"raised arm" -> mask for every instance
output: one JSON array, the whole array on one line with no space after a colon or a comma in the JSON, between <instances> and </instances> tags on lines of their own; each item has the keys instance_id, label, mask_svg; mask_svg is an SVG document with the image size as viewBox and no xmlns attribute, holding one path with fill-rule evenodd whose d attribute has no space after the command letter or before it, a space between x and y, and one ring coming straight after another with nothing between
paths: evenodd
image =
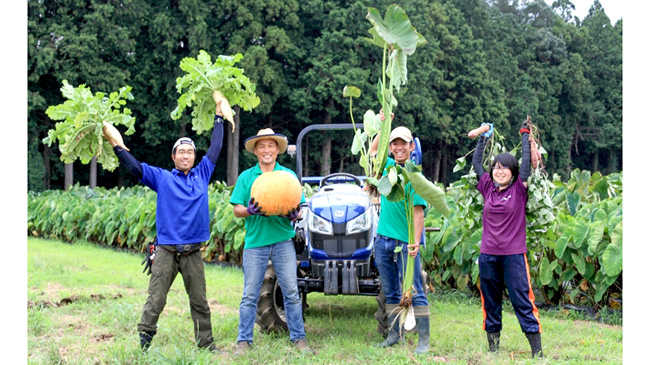
<instances>
[{"instance_id":1,"label":"raised arm","mask_svg":"<svg viewBox=\"0 0 650 365\"><path fill-rule=\"evenodd\" d=\"M487 137L483 136L480 136L472 158L472 164L479 180L485 172L485 168L484 170L482 163L483 153L486 145Z\"/></svg>"},{"instance_id":2,"label":"raised arm","mask_svg":"<svg viewBox=\"0 0 650 365\"><path fill-rule=\"evenodd\" d=\"M530 131L527 123L523 124L521 129L520 129L522 141L522 161L519 174L524 186L528 186L527 180L530 175L531 167L531 161L530 146L529 135Z\"/></svg>"},{"instance_id":3,"label":"raised arm","mask_svg":"<svg viewBox=\"0 0 650 365\"><path fill-rule=\"evenodd\" d=\"M103 130L103 136L112 147L120 162L125 165L132 174L139 179L142 179L143 175L143 171L140 162L135 159L127 150L123 143L122 137L115 127L107 123L104 123Z\"/></svg>"},{"instance_id":4,"label":"raised arm","mask_svg":"<svg viewBox=\"0 0 650 365\"><path fill-rule=\"evenodd\" d=\"M223 144L223 134L224 129L223 124L223 114L221 110L220 105L221 101L220 100L215 109L215 114L214 123L210 146L206 154L212 163L216 165L217 160L220 154Z\"/></svg>"}]
</instances>

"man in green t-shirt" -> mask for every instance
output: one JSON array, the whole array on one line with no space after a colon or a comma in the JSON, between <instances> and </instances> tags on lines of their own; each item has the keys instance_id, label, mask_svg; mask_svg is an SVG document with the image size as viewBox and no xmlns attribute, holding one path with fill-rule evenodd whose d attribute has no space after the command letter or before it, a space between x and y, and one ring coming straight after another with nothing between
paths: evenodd
<instances>
[{"instance_id":1,"label":"man in green t-shirt","mask_svg":"<svg viewBox=\"0 0 650 365\"><path fill-rule=\"evenodd\" d=\"M258 163L240 174L235 185L230 201L234 206L234 213L237 218L245 218L246 233L243 257L244 289L241 302L236 355L241 355L251 347L253 342L253 331L256 317L257 303L269 259L271 260L283 296L285 313L290 334L290 340L302 353L314 353L307 344L302 313L302 304L297 285L297 265L295 248L292 239L295 233L290 221L298 219L301 213L299 207L286 216L267 216L264 212L264 208L251 198L251 188L254 182L262 173L277 170L289 171L295 176L294 172L276 162L277 155L286 151L288 142L287 137L276 133L270 128L265 128L245 141L245 149L257 157ZM303 194L301 203L305 201Z\"/></svg>"},{"instance_id":2,"label":"man in green t-shirt","mask_svg":"<svg viewBox=\"0 0 650 365\"><path fill-rule=\"evenodd\" d=\"M415 258L414 276L414 288L416 292L412 298L418 336L418 342L415 353L427 353L429 348L429 320L430 314L427 300L423 286L421 274L421 260L419 252L419 248L424 226L424 209L427 205L426 201L414 192L413 188L409 182L406 187L413 196L414 208L414 217L415 243L408 246L408 226L404 199L397 201L391 201L381 194L381 206L375 244L375 261L379 272L383 290L386 297L386 310L389 328L386 340L377 345L381 347L388 347L397 344L400 339L400 331L397 307L402 296L400 278L404 276L404 270L406 266L407 254ZM399 126L392 131L389 140L389 150L393 157L388 159L386 168L396 164L403 166L415 148L411 131L407 128ZM377 154L379 136L377 136L370 147L369 154ZM394 248L402 246L401 252L396 253Z\"/></svg>"}]
</instances>

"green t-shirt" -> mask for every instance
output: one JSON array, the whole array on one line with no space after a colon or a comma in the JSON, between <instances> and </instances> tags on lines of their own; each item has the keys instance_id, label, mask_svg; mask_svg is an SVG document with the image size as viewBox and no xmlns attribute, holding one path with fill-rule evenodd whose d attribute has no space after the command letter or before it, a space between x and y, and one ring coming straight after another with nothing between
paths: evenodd
<instances>
[{"instance_id":1,"label":"green t-shirt","mask_svg":"<svg viewBox=\"0 0 650 365\"><path fill-rule=\"evenodd\" d=\"M405 198L399 201L391 201L381 194L381 206L377 233L384 236L406 242L408 242L408 224L406 218ZM414 206L422 206L427 207L427 202L421 197L415 193L411 183L408 183L405 188L413 194L413 198ZM388 158L384 172L384 176L388 167L395 165L395 159Z\"/></svg>"},{"instance_id":2,"label":"green t-shirt","mask_svg":"<svg viewBox=\"0 0 650 365\"><path fill-rule=\"evenodd\" d=\"M244 249L266 246L293 238L295 233L290 221L286 218L275 216L261 216L253 215L245 218L245 227L246 231ZM238 178L231 196L230 203L233 205L239 205L247 206L251 196L250 191L254 182L262 173L258 163L256 165L242 172ZM274 170L284 170L290 172L297 177L293 171L283 166L276 162ZM301 198L301 203L305 202L304 193Z\"/></svg>"}]
</instances>

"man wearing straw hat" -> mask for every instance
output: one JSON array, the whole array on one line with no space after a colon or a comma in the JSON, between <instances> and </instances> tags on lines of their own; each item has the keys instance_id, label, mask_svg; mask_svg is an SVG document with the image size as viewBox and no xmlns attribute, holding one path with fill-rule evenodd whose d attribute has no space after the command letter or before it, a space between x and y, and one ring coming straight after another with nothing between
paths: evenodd
<instances>
[{"instance_id":1,"label":"man wearing straw hat","mask_svg":"<svg viewBox=\"0 0 650 365\"><path fill-rule=\"evenodd\" d=\"M245 149L257 157L258 163L240 174L232 193L230 203L234 205L234 213L237 218L245 218L246 233L243 257L244 287L240 310L236 355L240 355L249 350L253 342L253 331L256 317L257 303L269 259L274 267L283 296L285 312L290 335L290 340L302 353L314 353L307 344L302 313L302 303L298 292L296 254L292 238L296 235L290 222L299 218L301 213L298 207L285 216L266 216L264 208L251 198L251 188L254 182L262 173L277 170L292 171L276 162L278 154L286 152L288 141L286 136L276 133L271 128L265 128L245 141ZM301 203L305 201L303 194Z\"/></svg>"}]
</instances>

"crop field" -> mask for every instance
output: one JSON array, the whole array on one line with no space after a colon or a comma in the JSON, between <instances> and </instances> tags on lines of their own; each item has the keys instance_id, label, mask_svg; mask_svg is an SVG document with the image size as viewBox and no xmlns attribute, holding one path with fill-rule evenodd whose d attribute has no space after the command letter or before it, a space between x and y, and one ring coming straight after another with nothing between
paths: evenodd
<instances>
[{"instance_id":1,"label":"crop field","mask_svg":"<svg viewBox=\"0 0 650 365\"><path fill-rule=\"evenodd\" d=\"M28 364L200 364L207 363L234 364L254 363L267 364L367 364L422 364L435 362L452 364L545 363L587 364L622 363L623 333L620 318L593 320L572 311L541 311L545 360L531 361L528 344L509 305L505 306L501 351L497 354L488 354L485 333L481 329L481 300L455 292L430 294L431 326L431 352L425 355L413 354L418 336L407 334L405 343L386 349L376 348L372 345L381 341L373 314L377 305L373 297L309 295L305 326L308 338L316 356L305 356L292 349L286 334L261 334L256 328L254 350L240 358L233 357L238 323L238 308L243 286L243 274L238 267L206 265L207 294L211 309L214 339L221 352L214 354L199 350L194 340L188 301L180 277L173 284L150 351L144 355L140 350L136 328L147 293L148 276L142 274L142 255L113 249L82 241L69 244L60 241L28 238Z\"/></svg>"}]
</instances>

